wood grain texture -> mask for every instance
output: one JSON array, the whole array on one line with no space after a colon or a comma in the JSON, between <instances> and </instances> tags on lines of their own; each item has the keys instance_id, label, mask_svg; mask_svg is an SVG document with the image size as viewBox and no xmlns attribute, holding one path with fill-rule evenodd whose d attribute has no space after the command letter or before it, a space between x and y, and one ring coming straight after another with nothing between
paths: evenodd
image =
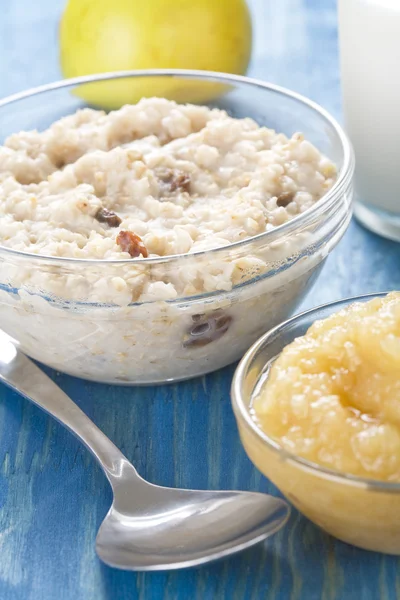
<instances>
[{"instance_id":1,"label":"wood grain texture","mask_svg":"<svg viewBox=\"0 0 400 600\"><path fill-rule=\"evenodd\" d=\"M89 455L74 438L35 407L0 386L0 600L361 600L394 599L400 597L400 559L361 551L331 539L295 512L288 526L266 544L221 563L182 572L150 574L125 573L105 567L97 559L93 547L96 531L112 499L106 480ZM277 492L251 465L240 445L229 400L229 389L233 366L211 376L168 387L129 389L88 383L49 371L57 382L119 446L147 478L160 484L205 488L233 488ZM334 0L251 0L256 38L251 74L293 88L316 100L340 117L339 78L337 60L336 11ZM59 78L57 63L57 23L64 3L60 0L0 0L0 96ZM382 240L353 223L339 246L330 257L316 285L305 303L309 306L363 292L400 288L400 245Z\"/></svg>"}]
</instances>

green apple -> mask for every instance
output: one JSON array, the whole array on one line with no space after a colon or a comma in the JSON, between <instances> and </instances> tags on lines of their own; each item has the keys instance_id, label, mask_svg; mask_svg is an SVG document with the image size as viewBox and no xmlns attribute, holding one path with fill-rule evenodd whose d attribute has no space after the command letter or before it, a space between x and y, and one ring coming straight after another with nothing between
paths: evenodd
<instances>
[{"instance_id":1,"label":"green apple","mask_svg":"<svg viewBox=\"0 0 400 600\"><path fill-rule=\"evenodd\" d=\"M160 68L196 69L241 74L245 73L250 59L252 38L250 14L245 0L69 0L60 23L60 57L63 76L68 77L122 70ZM183 102L202 102L224 90L223 86L213 83L162 77L149 79L143 78L86 84L76 92L89 103L106 108L116 108L128 103L134 103L142 97L159 96Z\"/></svg>"}]
</instances>

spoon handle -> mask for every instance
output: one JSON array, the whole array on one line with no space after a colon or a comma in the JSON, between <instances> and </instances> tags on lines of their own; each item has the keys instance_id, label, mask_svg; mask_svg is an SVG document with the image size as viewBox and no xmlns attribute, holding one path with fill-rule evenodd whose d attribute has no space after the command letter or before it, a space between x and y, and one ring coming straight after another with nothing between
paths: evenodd
<instances>
[{"instance_id":1,"label":"spoon handle","mask_svg":"<svg viewBox=\"0 0 400 600\"><path fill-rule=\"evenodd\" d=\"M85 444L99 462L110 482L113 485L122 472L130 471L130 476L136 476L141 480L140 476L122 453L70 398L39 368L26 356L15 347L6 334L0 331L0 380L51 415L68 429Z\"/></svg>"}]
</instances>

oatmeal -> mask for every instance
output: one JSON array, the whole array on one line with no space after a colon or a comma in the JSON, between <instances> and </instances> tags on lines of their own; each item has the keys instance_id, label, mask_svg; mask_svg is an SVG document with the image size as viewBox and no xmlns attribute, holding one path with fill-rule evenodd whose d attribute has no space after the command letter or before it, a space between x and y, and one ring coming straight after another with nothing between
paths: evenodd
<instances>
[{"instance_id":1,"label":"oatmeal","mask_svg":"<svg viewBox=\"0 0 400 600\"><path fill-rule=\"evenodd\" d=\"M268 435L292 453L337 471L375 479L400 482L400 292L394 292L383 298L377 298L365 303L356 303L324 320L315 322L307 333L285 348L273 365L264 387L254 402L255 417L258 424Z\"/></svg>"},{"instance_id":2,"label":"oatmeal","mask_svg":"<svg viewBox=\"0 0 400 600\"><path fill-rule=\"evenodd\" d=\"M197 252L228 245L273 229L311 207L334 184L335 167L298 133L291 138L257 125L252 119L232 119L224 111L195 106L181 106L167 100L150 99L108 114L99 111L84 109L55 123L45 132L24 132L10 136L0 150L0 241L3 246L21 251L58 257L106 259L150 258ZM181 295L210 291L204 283L198 280L195 291L184 281L171 281L175 293ZM127 243L119 243L129 234L137 236L146 252L131 252ZM142 287L142 294L146 294L150 281ZM134 300L141 300L141 295L133 291Z\"/></svg>"},{"instance_id":3,"label":"oatmeal","mask_svg":"<svg viewBox=\"0 0 400 600\"><path fill-rule=\"evenodd\" d=\"M0 148L0 241L5 259L0 264L0 326L20 341L24 351L52 366L77 375L105 381L149 382L200 374L233 362L262 331L286 317L299 301L348 222L348 201L343 201L324 230L324 247L320 246L318 225L330 216L330 209L316 221L264 241L262 237L247 245L232 245L275 230L310 208L332 187L336 178L336 167L298 132L289 138L248 119L234 119L222 110L152 98L107 114L87 108L54 123L45 131L20 132L10 136ZM29 259L3 250L30 253Z\"/></svg>"}]
</instances>

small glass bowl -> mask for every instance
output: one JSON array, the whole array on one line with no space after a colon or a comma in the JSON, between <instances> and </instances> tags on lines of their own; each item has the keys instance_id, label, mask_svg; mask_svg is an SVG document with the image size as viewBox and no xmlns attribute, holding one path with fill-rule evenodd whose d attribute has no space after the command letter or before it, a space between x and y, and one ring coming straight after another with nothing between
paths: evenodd
<instances>
[{"instance_id":1,"label":"small glass bowl","mask_svg":"<svg viewBox=\"0 0 400 600\"><path fill-rule=\"evenodd\" d=\"M237 367L232 384L232 402L242 442L250 459L261 472L272 481L295 507L317 525L335 537L350 544L369 550L392 554L400 554L400 526L398 517L400 510L400 483L395 483L366 479L333 471L292 454L268 437L256 424L251 415L251 401L269 366L282 350L296 338L305 334L314 321L323 319L355 302L364 302L387 294L378 293L343 300L312 309L299 315L274 328L259 339L247 352Z\"/></svg>"},{"instance_id":2,"label":"small glass bowl","mask_svg":"<svg viewBox=\"0 0 400 600\"><path fill-rule=\"evenodd\" d=\"M338 166L338 178L334 185L315 206L272 231L223 247L197 253L136 260L89 260L39 256L0 247L0 328L17 340L26 354L54 368L76 376L103 382L123 384L145 384L181 380L211 372L240 358L247 348L265 331L289 316L310 288L328 255L341 238L351 219L352 183L354 164L351 146L342 129L330 115L316 104L293 92L259 81L232 75L195 71L151 70L94 75L63 81L18 94L0 101L0 141L13 132L46 128L54 121L83 107L81 96L96 99L111 89L122 94L124 102L137 101L141 89L149 95L163 91L165 97L181 101L199 100L211 106L223 108L236 118L251 117L259 123L289 135L300 131ZM116 301L119 291L136 276L152 281L187 283L208 280L200 293L166 300L159 297L147 302L133 302L131 296L121 302ZM258 272L250 270L236 281L231 280L232 265L251 257L264 266Z\"/></svg>"}]
</instances>

